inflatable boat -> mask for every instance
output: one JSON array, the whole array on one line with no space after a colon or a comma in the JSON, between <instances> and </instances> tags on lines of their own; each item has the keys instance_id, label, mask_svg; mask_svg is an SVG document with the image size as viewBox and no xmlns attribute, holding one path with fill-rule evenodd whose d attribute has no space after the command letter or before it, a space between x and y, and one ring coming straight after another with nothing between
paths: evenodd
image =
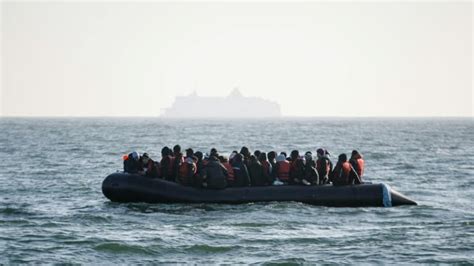
<instances>
[{"instance_id":1,"label":"inflatable boat","mask_svg":"<svg viewBox=\"0 0 474 266\"><path fill-rule=\"evenodd\" d=\"M113 202L135 202L158 203L212 203L235 204L254 202L289 201L301 202L321 206L348 207L387 207L403 205L418 205L414 201L392 189L387 184L368 184L341 186L324 185L320 186L304 186L292 185L253 187L240 187L217 190L201 188L188 187L161 179L125 173L115 173L106 177L102 185L103 194Z\"/></svg>"}]
</instances>

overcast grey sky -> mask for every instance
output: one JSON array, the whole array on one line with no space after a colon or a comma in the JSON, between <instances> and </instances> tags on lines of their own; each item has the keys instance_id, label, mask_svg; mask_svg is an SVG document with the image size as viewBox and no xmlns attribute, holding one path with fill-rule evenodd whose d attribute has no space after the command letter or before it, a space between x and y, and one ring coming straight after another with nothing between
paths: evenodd
<instances>
[{"instance_id":1,"label":"overcast grey sky","mask_svg":"<svg viewBox=\"0 0 474 266\"><path fill-rule=\"evenodd\" d=\"M5 116L103 116L158 115L162 109L170 106L175 96L188 94L195 90L201 95L225 96L237 85L244 95L261 97L280 102L284 116L473 116L472 66L473 56L472 52L473 8L471 2L399 2L369 3L357 2L245 3L87 2L68 3L54 2L1 2L1 74L0 112Z\"/></svg>"}]
</instances>

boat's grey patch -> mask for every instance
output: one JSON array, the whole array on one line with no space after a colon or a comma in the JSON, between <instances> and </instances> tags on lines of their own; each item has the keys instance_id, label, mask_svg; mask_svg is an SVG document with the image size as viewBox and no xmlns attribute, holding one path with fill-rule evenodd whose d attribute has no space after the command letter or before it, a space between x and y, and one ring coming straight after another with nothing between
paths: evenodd
<instances>
[{"instance_id":1,"label":"boat's grey patch","mask_svg":"<svg viewBox=\"0 0 474 266\"><path fill-rule=\"evenodd\" d=\"M390 190L391 190L390 186L386 184L382 183L383 197L383 203L384 207L392 207L392 202Z\"/></svg>"}]
</instances>

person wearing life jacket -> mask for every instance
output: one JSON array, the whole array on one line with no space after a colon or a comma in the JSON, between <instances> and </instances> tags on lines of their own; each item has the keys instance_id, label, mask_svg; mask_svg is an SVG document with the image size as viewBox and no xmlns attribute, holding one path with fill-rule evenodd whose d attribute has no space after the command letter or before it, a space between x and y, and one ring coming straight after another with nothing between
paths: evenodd
<instances>
[{"instance_id":1,"label":"person wearing life jacket","mask_svg":"<svg viewBox=\"0 0 474 266\"><path fill-rule=\"evenodd\" d=\"M268 185L268 180L265 175L264 171L264 167L262 165L257 159L255 155L251 155L250 157L250 161L249 172L252 186L264 186Z\"/></svg>"},{"instance_id":2,"label":"person wearing life jacket","mask_svg":"<svg viewBox=\"0 0 474 266\"><path fill-rule=\"evenodd\" d=\"M124 172L135 174L140 173L138 172L143 171L139 161L140 155L135 151L123 157L124 161Z\"/></svg>"},{"instance_id":3,"label":"person wearing life jacket","mask_svg":"<svg viewBox=\"0 0 474 266\"><path fill-rule=\"evenodd\" d=\"M224 165L227 170L228 173L227 178L227 187L233 187L235 182L235 178L234 171L231 164L228 159L224 156L219 156L219 159L222 164L223 165Z\"/></svg>"},{"instance_id":4,"label":"person wearing life jacket","mask_svg":"<svg viewBox=\"0 0 474 266\"><path fill-rule=\"evenodd\" d=\"M329 153L325 150L321 148L317 149L317 154L316 169L318 173L319 179L319 183L320 185L324 184L328 184L331 176L332 170L332 163L330 159L329 158Z\"/></svg>"},{"instance_id":5,"label":"person wearing life jacket","mask_svg":"<svg viewBox=\"0 0 474 266\"><path fill-rule=\"evenodd\" d=\"M242 187L249 186L250 184L250 179L247 167L243 161L243 157L244 158L242 154L239 153L234 156L232 164L232 168L234 172L234 187Z\"/></svg>"},{"instance_id":6,"label":"person wearing life jacket","mask_svg":"<svg viewBox=\"0 0 474 266\"><path fill-rule=\"evenodd\" d=\"M269 185L273 183L274 181L272 175L272 167L273 167L267 159L267 154L264 152L262 152L259 157L258 159L261 164L262 164L264 171L264 176L267 184Z\"/></svg>"},{"instance_id":7,"label":"person wearing life jacket","mask_svg":"<svg viewBox=\"0 0 474 266\"><path fill-rule=\"evenodd\" d=\"M193 186L195 181L194 182L194 177L197 171L197 167L196 165L197 159L198 158L191 154L192 155L185 157L184 162L179 165L177 180L178 183L184 186Z\"/></svg>"},{"instance_id":8,"label":"person wearing life jacket","mask_svg":"<svg viewBox=\"0 0 474 266\"><path fill-rule=\"evenodd\" d=\"M173 159L171 173L170 179L171 179L176 182L178 175L179 168L182 163L184 163L184 155L182 154L180 145L175 145L173 148Z\"/></svg>"},{"instance_id":9,"label":"person wearing life jacket","mask_svg":"<svg viewBox=\"0 0 474 266\"><path fill-rule=\"evenodd\" d=\"M339 186L357 184L361 184L361 181L357 173L350 163L347 160L347 155L345 154L340 154L338 158L338 161L333 171L331 182L332 182L334 186Z\"/></svg>"},{"instance_id":10,"label":"person wearing life jacket","mask_svg":"<svg viewBox=\"0 0 474 266\"><path fill-rule=\"evenodd\" d=\"M174 158L172 155L172 151L166 146L162 148L161 153L160 169L161 177L162 178L168 181L174 181L173 176L173 172Z\"/></svg>"},{"instance_id":11,"label":"person wearing life jacket","mask_svg":"<svg viewBox=\"0 0 474 266\"><path fill-rule=\"evenodd\" d=\"M313 159L312 154L309 150L308 152L306 152L304 157L305 159L304 174L304 178L303 180L307 181L309 184L314 185L319 185L319 177L318 173L316 169L316 163Z\"/></svg>"},{"instance_id":12,"label":"person wearing life jacket","mask_svg":"<svg viewBox=\"0 0 474 266\"><path fill-rule=\"evenodd\" d=\"M297 150L293 150L290 154L290 184L300 184L304 175L304 164L302 160L302 158L300 158L299 151Z\"/></svg>"},{"instance_id":13,"label":"person wearing life jacket","mask_svg":"<svg viewBox=\"0 0 474 266\"><path fill-rule=\"evenodd\" d=\"M147 153L143 153L139 160L141 165L143 169L143 172L140 173L144 175L153 178L159 177L159 165L155 161L151 159Z\"/></svg>"},{"instance_id":14,"label":"person wearing life jacket","mask_svg":"<svg viewBox=\"0 0 474 266\"><path fill-rule=\"evenodd\" d=\"M228 173L226 168L219 161L215 156L210 156L209 160L206 166L203 170L202 174L204 181L203 186L207 188L214 189L224 189L228 183L226 182Z\"/></svg>"},{"instance_id":15,"label":"person wearing life jacket","mask_svg":"<svg viewBox=\"0 0 474 266\"><path fill-rule=\"evenodd\" d=\"M363 159L361 154L356 150L353 150L349 161L357 173L361 181L362 181L362 177L364 174L365 167L365 163Z\"/></svg>"},{"instance_id":16,"label":"person wearing life jacket","mask_svg":"<svg viewBox=\"0 0 474 266\"><path fill-rule=\"evenodd\" d=\"M274 182L278 181L281 182L285 184L289 184L290 180L290 162L286 159L286 155L282 153L276 157L276 162L275 166L273 170L275 176L277 180Z\"/></svg>"}]
</instances>

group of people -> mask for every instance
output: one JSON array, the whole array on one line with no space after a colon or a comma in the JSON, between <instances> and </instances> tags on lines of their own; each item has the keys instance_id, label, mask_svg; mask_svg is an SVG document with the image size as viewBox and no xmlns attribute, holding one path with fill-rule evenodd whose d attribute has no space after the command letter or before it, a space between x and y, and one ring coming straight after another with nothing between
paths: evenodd
<instances>
[{"instance_id":1,"label":"group of people","mask_svg":"<svg viewBox=\"0 0 474 266\"><path fill-rule=\"evenodd\" d=\"M226 187L262 186L277 185L315 185L332 184L336 186L355 184L361 184L364 171L364 161L359 151L353 150L349 161L346 154L340 154L337 163L333 167L329 152L322 148L317 149L315 159L310 151L301 156L298 150L293 150L288 157L284 151L278 154L273 150L267 153L256 150L252 154L248 148L244 146L239 152L233 151L228 158L219 154L215 148L211 149L209 154L204 154L199 151L194 152L191 148L186 149L183 155L180 145L175 145L172 150L165 146L161 151L161 158L159 162L151 159L147 153L140 155L136 151L124 156L124 172L132 173L179 183L185 186L202 187L216 189L222 189Z\"/></svg>"}]
</instances>

